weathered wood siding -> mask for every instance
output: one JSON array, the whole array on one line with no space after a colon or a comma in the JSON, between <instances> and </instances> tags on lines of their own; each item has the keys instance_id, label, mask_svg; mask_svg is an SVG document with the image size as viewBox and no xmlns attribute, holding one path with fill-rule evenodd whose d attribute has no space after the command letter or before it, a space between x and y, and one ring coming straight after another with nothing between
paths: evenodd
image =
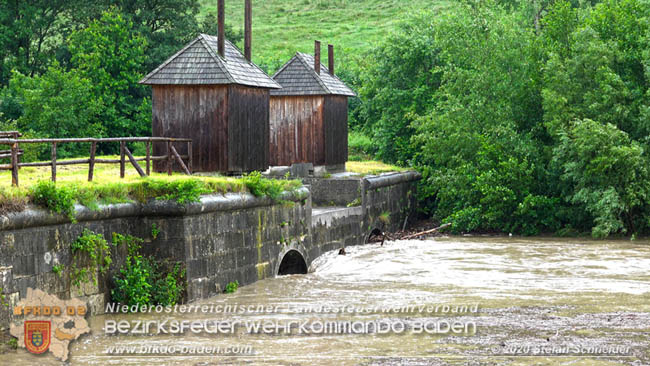
<instances>
[{"instance_id":1,"label":"weathered wood siding","mask_svg":"<svg viewBox=\"0 0 650 366\"><path fill-rule=\"evenodd\" d=\"M154 85L153 90L153 136L191 138L193 142L193 170L199 172L213 172L236 173L256 170L265 171L269 165L269 91L265 89L244 87L234 85L226 86L208 85L196 86L174 85ZM154 155L166 155L166 144L154 144ZM186 144L178 144L174 146L182 156L188 153ZM153 165L157 171L163 171L167 168L163 161Z\"/></svg>"},{"instance_id":2,"label":"weathered wood siding","mask_svg":"<svg viewBox=\"0 0 650 366\"><path fill-rule=\"evenodd\" d=\"M229 149L228 158L229 172L235 172L266 171L269 166L269 89L252 88L232 85L229 88L229 96L228 107L229 113L228 132L228 143Z\"/></svg>"},{"instance_id":3,"label":"weathered wood siding","mask_svg":"<svg viewBox=\"0 0 650 366\"><path fill-rule=\"evenodd\" d=\"M295 163L312 163L317 166L344 164L347 160L348 153L347 118L347 96L277 96L271 97L271 136L270 149L272 166L288 166Z\"/></svg>"},{"instance_id":4,"label":"weathered wood siding","mask_svg":"<svg viewBox=\"0 0 650 366\"><path fill-rule=\"evenodd\" d=\"M325 162L325 155L323 127L323 118L324 96L281 96L279 97L271 97L271 115L270 119L271 131L270 153L272 166L288 166L295 163L311 163L322 166Z\"/></svg>"},{"instance_id":5,"label":"weathered wood siding","mask_svg":"<svg viewBox=\"0 0 650 366\"><path fill-rule=\"evenodd\" d=\"M348 157L348 98L345 96L330 95L325 97L324 112L324 124L326 165L333 165L346 164Z\"/></svg>"},{"instance_id":6,"label":"weathered wood siding","mask_svg":"<svg viewBox=\"0 0 650 366\"><path fill-rule=\"evenodd\" d=\"M172 85L155 85L153 89L153 124L152 128L154 137L168 137L191 138L193 142L193 170L199 172L228 171L228 157L228 86L218 86L214 85L198 86ZM166 144L155 143L154 148L154 155L166 155ZM163 171L167 168L165 162L159 162L153 166L158 171ZM181 155L187 154L187 148L176 143L175 147Z\"/></svg>"}]
</instances>

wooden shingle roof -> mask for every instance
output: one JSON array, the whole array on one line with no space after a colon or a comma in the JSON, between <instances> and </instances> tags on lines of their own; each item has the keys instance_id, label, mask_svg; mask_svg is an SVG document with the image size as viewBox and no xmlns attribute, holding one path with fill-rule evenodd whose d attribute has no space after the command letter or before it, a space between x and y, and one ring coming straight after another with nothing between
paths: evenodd
<instances>
[{"instance_id":1,"label":"wooden shingle roof","mask_svg":"<svg viewBox=\"0 0 650 366\"><path fill-rule=\"evenodd\" d=\"M225 59L218 54L218 37L202 34L142 79L139 83L147 85L216 85L233 84L272 89L278 89L282 87L272 79L255 64L246 60L240 51L230 42L225 39Z\"/></svg>"},{"instance_id":2,"label":"wooden shingle roof","mask_svg":"<svg viewBox=\"0 0 650 366\"><path fill-rule=\"evenodd\" d=\"M357 95L351 89L336 76L330 74L328 69L321 62L321 71L318 75L314 68L314 56L298 52L295 56L284 65L272 78L281 85L283 89L274 90L270 91L272 96L288 96L311 95L339 95L352 97Z\"/></svg>"}]
</instances>

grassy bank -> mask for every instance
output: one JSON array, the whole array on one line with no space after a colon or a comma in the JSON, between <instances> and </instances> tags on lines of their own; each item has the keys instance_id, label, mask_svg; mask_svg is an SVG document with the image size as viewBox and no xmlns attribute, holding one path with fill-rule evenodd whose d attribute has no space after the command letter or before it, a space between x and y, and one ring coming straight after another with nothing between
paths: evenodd
<instances>
[{"instance_id":1,"label":"grassy bank","mask_svg":"<svg viewBox=\"0 0 650 366\"><path fill-rule=\"evenodd\" d=\"M398 22L409 12L440 7L450 3L446 0L427 1L423 0L404 1L400 0L388 0L380 2L372 0L301 0L289 2L278 0L267 0L253 2L253 61L263 65L271 65L269 72L275 72L279 62L287 61L297 51L313 53L313 40L317 39L337 45L337 60L343 60L350 55L359 55L393 30ZM236 30L243 29L244 1L232 1L226 3L226 22L233 25ZM201 0L202 15L216 11L217 1Z\"/></svg>"},{"instance_id":2,"label":"grassy bank","mask_svg":"<svg viewBox=\"0 0 650 366\"><path fill-rule=\"evenodd\" d=\"M346 171L363 175L375 175L384 173L405 171L409 169L403 168L388 164L376 161L368 160L363 161L349 161L346 165Z\"/></svg>"},{"instance_id":3,"label":"grassy bank","mask_svg":"<svg viewBox=\"0 0 650 366\"><path fill-rule=\"evenodd\" d=\"M152 199L172 200L181 203L197 202L201 195L218 193L239 192L249 192L257 196L266 196L277 200L283 191L291 191L301 186L301 182L294 180L275 180L262 178L259 173L253 173L242 178L215 176L188 176L180 174L168 175L153 172L150 177L141 178L130 165L123 180L119 178L119 165L98 164L95 169L93 182L87 182L88 167L86 165L62 166L57 168L57 184L50 183L50 167L24 168L19 171L20 187L11 187L11 176L9 171L0 172L0 214L23 210L28 203L44 206L55 212L72 215L74 204L81 204L94 210L101 204L109 204L135 202L145 202Z\"/></svg>"},{"instance_id":4,"label":"grassy bank","mask_svg":"<svg viewBox=\"0 0 650 366\"><path fill-rule=\"evenodd\" d=\"M281 193L299 188L303 184L298 180L280 180L263 178L260 173L252 173L241 178L218 176L188 176L176 173L171 176L164 174L152 172L151 176L143 178L128 164L124 180L119 178L119 164L97 164L95 169L93 182L87 182L88 166L84 165L61 166L57 167L57 184L50 182L51 172L49 167L30 167L20 169L19 174L20 187L11 187L11 171L0 171L0 214L21 211L30 203L45 207L55 212L65 214L73 218L74 204L80 204L95 210L102 204L111 204L135 202L146 202L152 199L169 200L184 204L198 201L201 195L212 194L222 194L230 192L247 192L259 197L269 197L275 200L279 200ZM349 172L365 175L404 170L402 168L374 161L363 161L359 162L349 162L346 166ZM105 158L115 159L115 156Z\"/></svg>"}]
</instances>

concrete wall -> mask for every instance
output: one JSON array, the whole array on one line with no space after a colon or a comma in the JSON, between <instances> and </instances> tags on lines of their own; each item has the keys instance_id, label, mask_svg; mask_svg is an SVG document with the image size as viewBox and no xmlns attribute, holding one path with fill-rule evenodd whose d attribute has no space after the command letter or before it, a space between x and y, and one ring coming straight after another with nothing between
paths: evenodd
<instances>
[{"instance_id":1,"label":"concrete wall","mask_svg":"<svg viewBox=\"0 0 650 366\"><path fill-rule=\"evenodd\" d=\"M309 178L303 179L304 184L309 185L312 196L312 201L315 206L346 206L356 200L360 202L363 178L354 178L348 177L338 178L334 177L332 178Z\"/></svg>"},{"instance_id":2,"label":"concrete wall","mask_svg":"<svg viewBox=\"0 0 650 366\"><path fill-rule=\"evenodd\" d=\"M107 275L99 277L98 285L85 285L77 289L70 286L70 270L64 270L60 276L53 272L53 266L61 264L67 269L71 261L70 245L79 237L85 228L101 234L110 242L113 233L128 234L145 239L142 251L158 258L186 263L188 286L189 301L220 294L229 282L237 281L242 285L276 275L285 254L294 250L301 254L308 267L315 258L326 252L348 246L363 244L372 229L394 230L401 227L405 217L412 215L415 208L415 192L418 175L414 173L401 173L396 175L359 179L349 184L355 188L345 196L363 203L359 207L329 209L315 208L312 215L312 196L306 188L284 196L285 203L277 203L265 198L256 198L248 194L232 194L202 197L200 202L183 206L168 202L154 201L147 204L127 204L104 206L95 212L81 206L76 206L77 222L72 224L65 216L52 214L44 210L32 208L19 213L0 217L0 292L9 306L0 306L0 329L7 327L11 317L12 305L25 295L28 287L37 288L63 299L78 297L88 302L91 313L101 313L109 297L112 278L126 258L126 247L112 247L113 264ZM152 229L153 224L160 232L154 239ZM323 191L327 191L328 183L319 182Z\"/></svg>"},{"instance_id":3,"label":"concrete wall","mask_svg":"<svg viewBox=\"0 0 650 366\"><path fill-rule=\"evenodd\" d=\"M315 258L326 252L348 246L364 244L374 229L391 232L401 230L406 220L415 218L417 204L416 197L417 185L420 175L414 172L405 172L365 178L319 179L310 179L313 202L328 202L338 196L341 203L352 202L356 201L362 203L356 207L329 207L313 208L312 223L312 239L314 243L320 243L311 248L310 257Z\"/></svg>"}]
</instances>

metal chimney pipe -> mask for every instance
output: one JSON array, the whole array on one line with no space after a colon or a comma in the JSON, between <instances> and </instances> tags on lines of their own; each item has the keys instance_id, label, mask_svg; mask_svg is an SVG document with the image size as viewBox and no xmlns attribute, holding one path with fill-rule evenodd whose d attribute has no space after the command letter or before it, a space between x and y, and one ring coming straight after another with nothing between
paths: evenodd
<instances>
[{"instance_id":1,"label":"metal chimney pipe","mask_svg":"<svg viewBox=\"0 0 650 366\"><path fill-rule=\"evenodd\" d=\"M329 72L331 75L335 75L334 64L334 46L330 44L329 46L328 44L328 66Z\"/></svg>"},{"instance_id":2,"label":"metal chimney pipe","mask_svg":"<svg viewBox=\"0 0 650 366\"><path fill-rule=\"evenodd\" d=\"M218 52L221 57L225 58L225 0L218 0Z\"/></svg>"},{"instance_id":3,"label":"metal chimney pipe","mask_svg":"<svg viewBox=\"0 0 650 366\"><path fill-rule=\"evenodd\" d=\"M321 67L321 42L316 40L315 43L315 59L314 68L316 72L316 73L320 75Z\"/></svg>"},{"instance_id":4,"label":"metal chimney pipe","mask_svg":"<svg viewBox=\"0 0 650 366\"><path fill-rule=\"evenodd\" d=\"M251 63L251 48L252 26L252 11L251 0L245 0L245 29L244 40L245 58Z\"/></svg>"}]
</instances>

